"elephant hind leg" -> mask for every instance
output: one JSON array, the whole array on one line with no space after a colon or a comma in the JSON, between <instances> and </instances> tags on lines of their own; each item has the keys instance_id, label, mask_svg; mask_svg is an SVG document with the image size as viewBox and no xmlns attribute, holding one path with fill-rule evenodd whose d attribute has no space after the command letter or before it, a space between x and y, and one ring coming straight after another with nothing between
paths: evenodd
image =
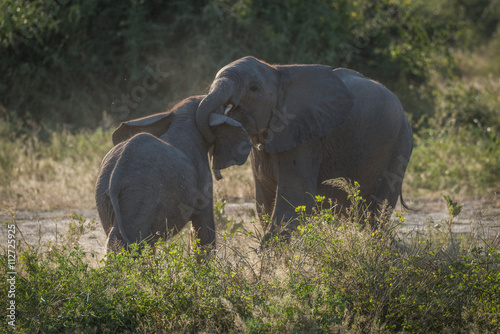
<instances>
[{"instance_id":1,"label":"elephant hind leg","mask_svg":"<svg viewBox=\"0 0 500 334\"><path fill-rule=\"evenodd\" d=\"M139 243L145 240L153 249L160 236L155 233L152 235L149 225L143 224L132 225L128 222L125 222L125 231L130 238L132 243ZM115 221L110 231L107 239L106 248L107 253L114 252L119 252L124 249L127 249L128 245L124 239ZM143 246L141 245L138 252L140 252ZM147 219L146 217L145 221L150 221L153 219ZM140 221L136 217L135 221Z\"/></svg>"},{"instance_id":2,"label":"elephant hind leg","mask_svg":"<svg viewBox=\"0 0 500 334\"><path fill-rule=\"evenodd\" d=\"M109 253L114 252L118 252L126 247L126 243L125 243L117 226L115 225L114 225L109 232L106 245L106 252Z\"/></svg>"},{"instance_id":3,"label":"elephant hind leg","mask_svg":"<svg viewBox=\"0 0 500 334\"><path fill-rule=\"evenodd\" d=\"M379 184L375 191L371 194L369 199L372 213L376 216L380 217L381 213L388 218L396 206L399 198L401 198L401 203L403 207L408 208L407 204L403 201L402 194L402 186L405 173L408 162L402 155L393 155L386 169L379 178Z\"/></svg>"}]
</instances>

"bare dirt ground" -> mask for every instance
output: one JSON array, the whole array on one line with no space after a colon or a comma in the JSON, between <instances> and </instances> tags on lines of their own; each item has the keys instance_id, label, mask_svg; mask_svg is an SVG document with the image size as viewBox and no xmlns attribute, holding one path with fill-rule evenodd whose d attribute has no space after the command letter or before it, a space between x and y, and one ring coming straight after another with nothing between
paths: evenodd
<instances>
[{"instance_id":1,"label":"bare dirt ground","mask_svg":"<svg viewBox=\"0 0 500 334\"><path fill-rule=\"evenodd\" d=\"M5 210L0 212L0 222L10 224L15 220L18 232L16 236L17 243L24 243L31 246L35 246L55 244L62 241L68 233L71 225L78 226L80 221L71 215L75 213L86 218L85 227L85 233L79 238L79 243L86 251L94 251L99 259L103 257L105 253L106 238L95 209L74 211L60 210L47 212L37 211L22 211L12 212ZM469 198L459 202L464 204L464 208L458 217L454 218L451 227L452 233L459 234L476 233L479 239L485 236L492 239L500 238L500 195L486 199L476 198ZM401 231L412 232L425 232L430 230L439 231L448 231L446 221L449 217L447 209L443 200L421 199L413 202L413 206L420 210L412 212L404 212L405 220L400 227ZM254 214L256 206L252 203L227 203L225 207L225 214L238 222L242 221L246 224L255 219ZM0 230L0 244L3 248L7 243L7 227L3 226Z\"/></svg>"}]
</instances>

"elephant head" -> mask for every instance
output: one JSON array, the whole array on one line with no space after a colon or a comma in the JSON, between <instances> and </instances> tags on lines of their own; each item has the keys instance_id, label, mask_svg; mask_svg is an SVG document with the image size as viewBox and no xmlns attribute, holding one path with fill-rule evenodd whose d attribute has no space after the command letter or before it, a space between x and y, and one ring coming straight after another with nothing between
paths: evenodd
<instances>
[{"instance_id":1,"label":"elephant head","mask_svg":"<svg viewBox=\"0 0 500 334\"><path fill-rule=\"evenodd\" d=\"M209 141L205 139L205 145L210 154L215 175L219 179L220 174L218 170L227 168L232 165L242 165L246 160L249 154L251 146L250 140L247 133L240 123L220 113L213 113L208 117L207 126L212 136ZM170 110L166 112L128 121L121 124L115 131L112 136L113 144L115 145L128 139L141 132L147 132L159 138L163 135L175 124L176 120L186 119L192 119L192 124L195 125L195 113L200 102L204 96L196 96L184 100L176 105ZM188 128L186 125L190 122L182 124L182 133L178 133L177 137L186 136L192 137L199 136L201 141L203 137L197 131L197 127Z\"/></svg>"},{"instance_id":2,"label":"elephant head","mask_svg":"<svg viewBox=\"0 0 500 334\"><path fill-rule=\"evenodd\" d=\"M342 124L348 116L353 104L352 95L340 78L336 76L330 67L319 65L300 65L276 66L268 64L253 57L244 57L225 66L218 72L208 94L201 102L197 110L196 119L199 132L209 141L214 140L214 134L209 125L210 114L224 109L224 114L241 123L251 136L254 144L264 144L266 151L272 153L286 151L311 139L330 134L334 128Z\"/></svg>"}]
</instances>

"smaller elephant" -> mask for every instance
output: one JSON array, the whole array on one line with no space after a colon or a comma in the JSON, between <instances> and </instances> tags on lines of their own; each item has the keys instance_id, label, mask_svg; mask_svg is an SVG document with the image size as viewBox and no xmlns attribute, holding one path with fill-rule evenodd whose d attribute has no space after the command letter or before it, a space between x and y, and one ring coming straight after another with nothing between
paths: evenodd
<instances>
[{"instance_id":1,"label":"smaller elephant","mask_svg":"<svg viewBox=\"0 0 500 334\"><path fill-rule=\"evenodd\" d=\"M214 113L209 122L215 134L214 141L206 141L199 132L196 125L196 111L199 103L205 96L195 96L184 100L166 112L122 123L113 134L114 146L103 159L96 185L96 205L107 239L107 252L118 250L129 244L145 240L152 245L160 238L165 239L176 234L191 220L194 236L205 249L215 248L215 229L213 213L212 178L209 161L210 154L215 175L219 170L234 165L241 165L246 161L251 147L250 139L240 123L226 116Z\"/></svg>"}]
</instances>

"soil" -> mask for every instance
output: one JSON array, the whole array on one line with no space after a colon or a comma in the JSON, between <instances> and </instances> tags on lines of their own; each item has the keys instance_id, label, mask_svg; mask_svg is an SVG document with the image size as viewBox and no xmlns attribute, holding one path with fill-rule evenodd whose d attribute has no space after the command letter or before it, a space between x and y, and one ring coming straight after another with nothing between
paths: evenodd
<instances>
[{"instance_id":1,"label":"soil","mask_svg":"<svg viewBox=\"0 0 500 334\"><path fill-rule=\"evenodd\" d=\"M17 227L16 242L23 243L31 246L55 244L67 240L68 232L70 225L77 226L82 221L70 216L74 213L86 218L85 223L85 232L78 241L87 251L94 251L99 259L104 257L105 251L106 238L95 209L73 211L65 210L49 211L51 212L21 210L16 212L0 211L0 220L4 225L0 230L0 245L7 245L8 230L5 223L10 224L15 220ZM453 233L458 234L476 233L477 238L500 239L500 196L486 199L482 198L471 198L461 201L464 205L462 212L448 225L447 220L449 216L447 208L443 200L429 199L422 199L411 203L418 211L403 212L405 220L400 227L401 235L409 236L413 233L433 231L448 231L449 227ZM225 207L225 214L239 222L247 223L255 219L255 205L251 203L227 203ZM395 220L399 219L393 214Z\"/></svg>"}]
</instances>

